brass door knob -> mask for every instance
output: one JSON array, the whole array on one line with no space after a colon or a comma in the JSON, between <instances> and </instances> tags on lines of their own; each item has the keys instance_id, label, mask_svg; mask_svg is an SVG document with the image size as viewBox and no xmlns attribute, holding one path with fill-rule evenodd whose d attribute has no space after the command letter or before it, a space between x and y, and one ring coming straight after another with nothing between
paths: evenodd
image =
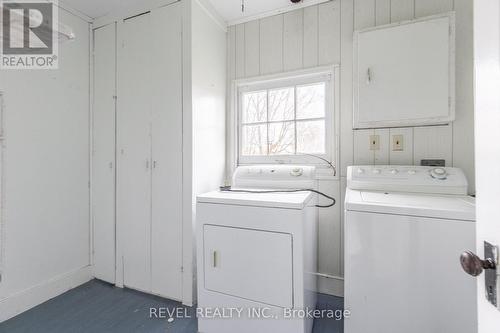
<instances>
[{"instance_id":1,"label":"brass door knob","mask_svg":"<svg viewBox=\"0 0 500 333\"><path fill-rule=\"evenodd\" d=\"M496 266L494 260L490 258L484 259L486 260L481 260L477 255L470 251L465 251L467 252L462 253L460 257L461 266L466 273L472 276L478 276L486 269L496 269Z\"/></svg>"}]
</instances>

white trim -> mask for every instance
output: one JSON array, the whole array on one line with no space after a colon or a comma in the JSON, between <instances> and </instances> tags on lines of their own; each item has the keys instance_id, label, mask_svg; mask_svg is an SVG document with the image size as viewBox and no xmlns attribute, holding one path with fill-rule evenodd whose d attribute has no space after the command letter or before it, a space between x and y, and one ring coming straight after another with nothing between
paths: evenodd
<instances>
[{"instance_id":1,"label":"white trim","mask_svg":"<svg viewBox=\"0 0 500 333\"><path fill-rule=\"evenodd\" d=\"M196 1L199 5L214 22L225 32L227 32L227 24L225 21L219 14L208 0L193 0Z\"/></svg>"},{"instance_id":2,"label":"white trim","mask_svg":"<svg viewBox=\"0 0 500 333\"><path fill-rule=\"evenodd\" d=\"M239 145L240 141L239 134L239 89L247 87L257 87L263 84L272 85L272 81L282 82L297 79L301 81L313 79L315 81L323 75L331 76L333 86L333 90L330 94L330 105L326 107L334 108L332 112L326 114L327 123L326 134L327 151L325 155L320 156L324 158L329 159L338 170L339 156L339 110L340 78L338 65L332 65L282 73L235 80L231 83L231 90L230 117L229 140L230 156L228 156L231 163L231 168L230 173L232 174L237 165L241 165L258 163L262 164L269 163L286 163L307 164L314 165L321 169L329 169L328 165L320 160L313 157L302 156L298 155L282 156L241 158L239 154L240 149ZM325 179L337 179L339 175L338 171L336 176L328 175L329 170L321 173Z\"/></svg>"},{"instance_id":3,"label":"white trim","mask_svg":"<svg viewBox=\"0 0 500 333\"><path fill-rule=\"evenodd\" d=\"M187 306L192 306L196 301L196 287L195 280L196 276L195 247L193 204L193 198L192 194L193 186L192 172L193 168L192 143L192 58L191 50L192 36L192 1L182 1L182 97L183 98L182 105L182 137L182 163L183 167L182 198L182 219L183 227L182 236L183 240L182 245L182 263L183 267L182 278L182 303Z\"/></svg>"},{"instance_id":4,"label":"white trim","mask_svg":"<svg viewBox=\"0 0 500 333\"><path fill-rule=\"evenodd\" d=\"M32 308L65 292L85 283L92 279L91 270L91 266L86 266L81 268L68 272L52 278L39 284L13 294L2 299L0 299L0 323Z\"/></svg>"},{"instance_id":5,"label":"white trim","mask_svg":"<svg viewBox=\"0 0 500 333\"><path fill-rule=\"evenodd\" d=\"M75 16L87 22L87 23L91 23L93 22L93 18L67 4L64 0L59 0L58 3L58 7Z\"/></svg>"},{"instance_id":6,"label":"white trim","mask_svg":"<svg viewBox=\"0 0 500 333\"><path fill-rule=\"evenodd\" d=\"M317 275L318 277L317 292L321 293L335 296L340 297L344 297L344 278L327 274L318 273Z\"/></svg>"},{"instance_id":7,"label":"white trim","mask_svg":"<svg viewBox=\"0 0 500 333\"><path fill-rule=\"evenodd\" d=\"M267 17L281 14L303 8L316 5L327 2L333 1L335 0L304 0L297 4L291 4L285 7L284 7L269 11L253 15L227 21L227 26L231 26L255 20L258 20Z\"/></svg>"}]
</instances>

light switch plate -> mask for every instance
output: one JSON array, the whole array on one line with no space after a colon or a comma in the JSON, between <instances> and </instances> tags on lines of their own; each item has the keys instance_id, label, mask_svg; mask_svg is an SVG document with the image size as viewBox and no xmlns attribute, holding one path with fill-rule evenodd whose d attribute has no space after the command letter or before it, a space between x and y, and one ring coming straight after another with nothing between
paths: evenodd
<instances>
[{"instance_id":1,"label":"light switch plate","mask_svg":"<svg viewBox=\"0 0 500 333\"><path fill-rule=\"evenodd\" d=\"M380 136L378 135L371 135L370 138L370 150L374 151L375 150L380 150Z\"/></svg>"},{"instance_id":2,"label":"light switch plate","mask_svg":"<svg viewBox=\"0 0 500 333\"><path fill-rule=\"evenodd\" d=\"M404 136L402 135L393 135L392 138L392 151L403 151L404 149Z\"/></svg>"}]
</instances>

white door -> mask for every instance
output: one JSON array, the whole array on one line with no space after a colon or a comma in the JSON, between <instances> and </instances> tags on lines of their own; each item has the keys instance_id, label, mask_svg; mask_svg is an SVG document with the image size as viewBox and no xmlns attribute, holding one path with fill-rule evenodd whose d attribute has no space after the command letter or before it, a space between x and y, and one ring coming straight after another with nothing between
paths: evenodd
<instances>
[{"instance_id":1,"label":"white door","mask_svg":"<svg viewBox=\"0 0 500 333\"><path fill-rule=\"evenodd\" d=\"M92 197L93 219L93 266L94 276L110 283L115 283L115 109L116 82L115 77L116 47L116 26L114 23L94 30L94 88L93 121Z\"/></svg>"},{"instance_id":2,"label":"white door","mask_svg":"<svg viewBox=\"0 0 500 333\"><path fill-rule=\"evenodd\" d=\"M153 11L151 15L151 22L152 26L151 37L154 42L151 46L151 52L155 60L155 68L152 74L151 82L152 112L152 151L153 167L152 190L152 293L173 299L182 300L182 166L182 37L181 32L182 4L179 2Z\"/></svg>"},{"instance_id":3,"label":"white door","mask_svg":"<svg viewBox=\"0 0 500 333\"><path fill-rule=\"evenodd\" d=\"M150 49L152 43L156 42L151 37L151 14L146 14L128 19L119 25L118 74L117 151L118 161L117 168L117 219L119 246L120 251L118 259L123 266L123 284L128 287L149 292L151 291L151 138L151 81L152 59Z\"/></svg>"},{"instance_id":4,"label":"white door","mask_svg":"<svg viewBox=\"0 0 500 333\"><path fill-rule=\"evenodd\" d=\"M477 253L480 258L484 258L484 241L496 245L500 245L500 150L500 5L498 1L484 0L474 0L474 7L475 99L476 172L477 202ZM487 301L485 295L485 272L478 277L479 333L500 332L500 311ZM499 283L498 278L496 284L498 289Z\"/></svg>"},{"instance_id":5,"label":"white door","mask_svg":"<svg viewBox=\"0 0 500 333\"><path fill-rule=\"evenodd\" d=\"M204 259L204 277L197 277L204 280L205 289L265 304L287 308L293 308L293 273L292 236L288 234L228 227L205 225L203 237Z\"/></svg>"}]
</instances>

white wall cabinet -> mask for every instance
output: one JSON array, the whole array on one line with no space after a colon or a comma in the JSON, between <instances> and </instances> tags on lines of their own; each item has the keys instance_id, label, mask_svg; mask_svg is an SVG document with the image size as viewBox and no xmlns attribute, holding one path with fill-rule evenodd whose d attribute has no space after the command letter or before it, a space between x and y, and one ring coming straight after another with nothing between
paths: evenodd
<instances>
[{"instance_id":1,"label":"white wall cabinet","mask_svg":"<svg viewBox=\"0 0 500 333\"><path fill-rule=\"evenodd\" d=\"M160 6L95 29L94 138L93 180L94 244L94 275L98 278L115 284L181 301L190 306L194 301L194 259L192 248L194 212L193 203L198 193L216 189L223 181L225 161L225 56L225 32L195 0L183 0L171 4ZM205 48L203 54L192 51L194 44L210 43L211 48ZM116 155L116 173L112 163ZM194 160L201 166L194 169ZM115 114L114 95L116 95L116 119ZM196 25L193 18L196 14Z\"/></svg>"},{"instance_id":2,"label":"white wall cabinet","mask_svg":"<svg viewBox=\"0 0 500 333\"><path fill-rule=\"evenodd\" d=\"M354 35L354 105L353 128L364 128L395 127L446 124L455 119L455 53L454 43L455 37L454 14L450 13L426 18L356 31Z\"/></svg>"}]
</instances>

